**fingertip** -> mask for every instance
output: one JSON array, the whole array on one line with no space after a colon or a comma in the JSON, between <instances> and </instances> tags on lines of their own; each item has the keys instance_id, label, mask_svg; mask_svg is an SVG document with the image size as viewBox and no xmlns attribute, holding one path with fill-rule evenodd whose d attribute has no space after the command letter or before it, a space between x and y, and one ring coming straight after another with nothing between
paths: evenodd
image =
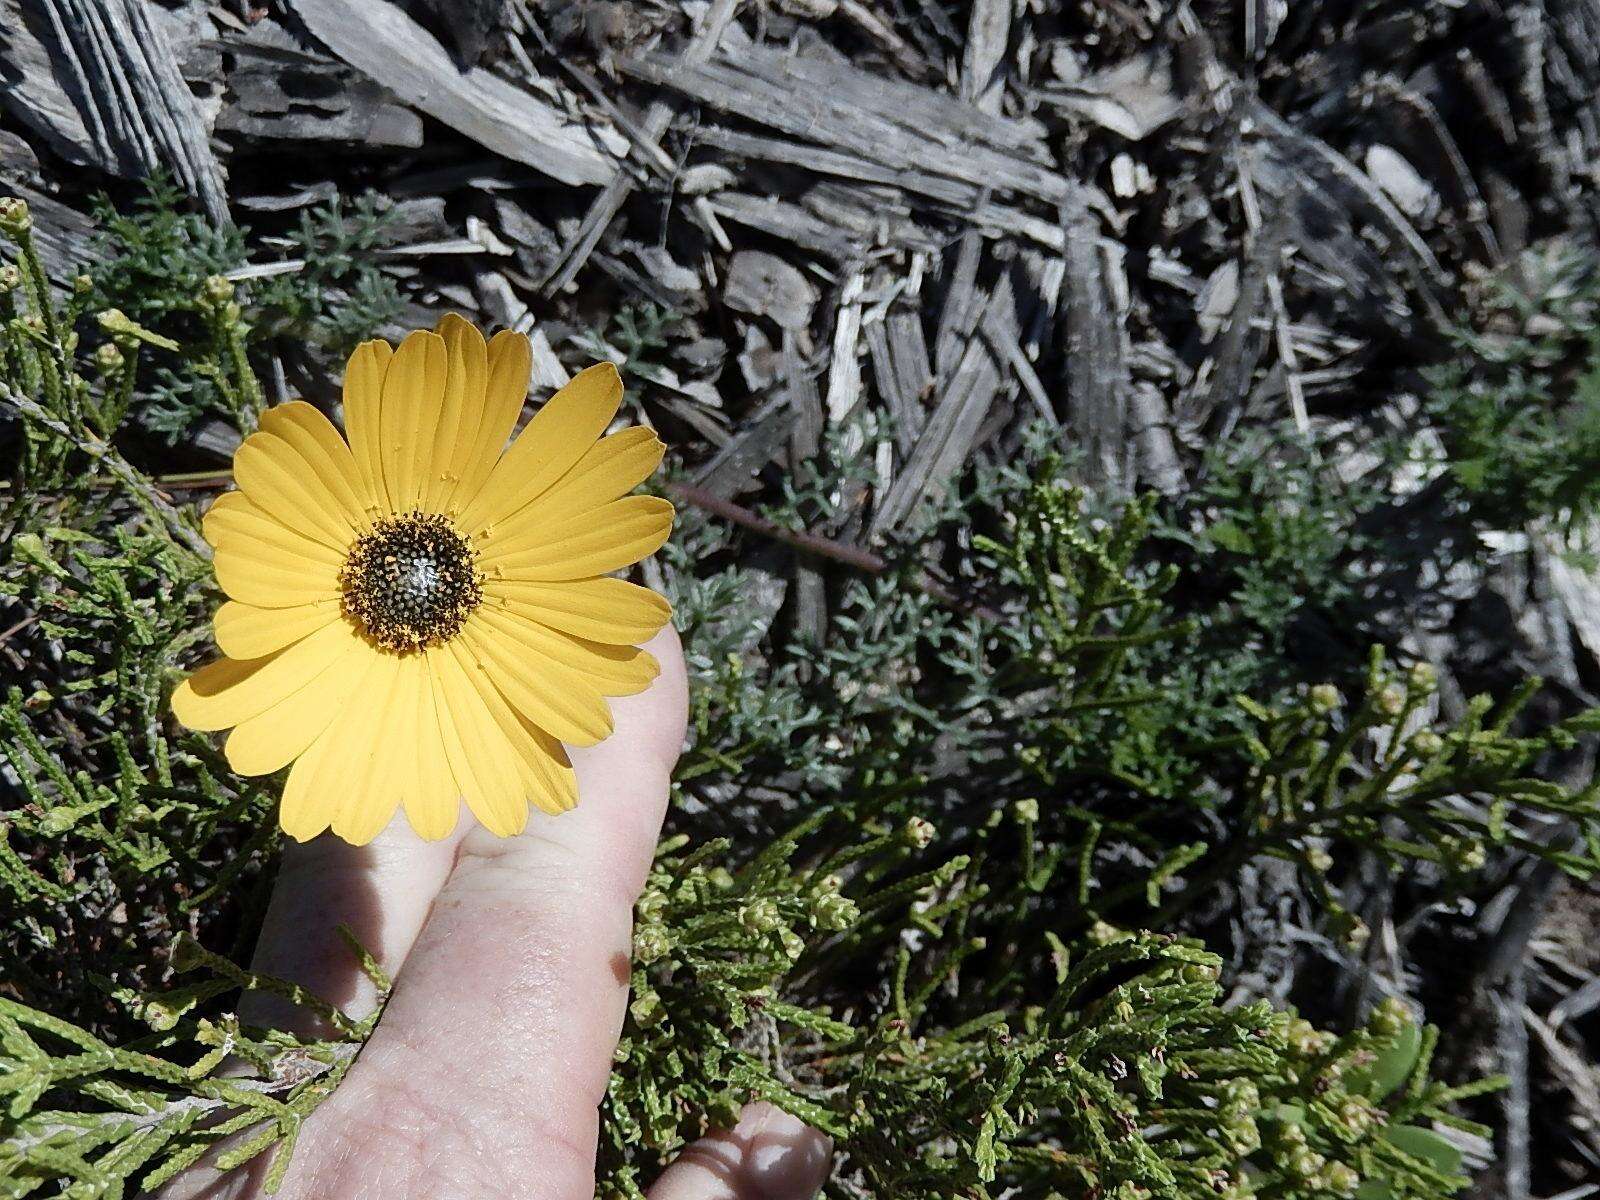
<instances>
[{"instance_id":1,"label":"fingertip","mask_svg":"<svg viewBox=\"0 0 1600 1200\"><path fill-rule=\"evenodd\" d=\"M750 1137L743 1172L749 1195L764 1200L806 1200L817 1193L827 1179L832 1160L832 1140L794 1116L766 1103L759 1103L746 1108L768 1110L760 1115L758 1128Z\"/></svg>"},{"instance_id":2,"label":"fingertip","mask_svg":"<svg viewBox=\"0 0 1600 1200\"><path fill-rule=\"evenodd\" d=\"M765 1101L747 1105L733 1130L718 1131L688 1146L649 1192L649 1200L809 1200L818 1193L828 1178L833 1158L832 1140L798 1119Z\"/></svg>"}]
</instances>

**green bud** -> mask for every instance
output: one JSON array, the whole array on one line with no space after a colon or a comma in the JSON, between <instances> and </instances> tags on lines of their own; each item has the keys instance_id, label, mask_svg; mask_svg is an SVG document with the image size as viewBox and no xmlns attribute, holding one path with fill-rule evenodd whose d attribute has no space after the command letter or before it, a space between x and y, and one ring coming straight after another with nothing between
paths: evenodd
<instances>
[{"instance_id":1,"label":"green bud","mask_svg":"<svg viewBox=\"0 0 1600 1200\"><path fill-rule=\"evenodd\" d=\"M221 275L212 275L205 280L202 286L201 299L206 303L214 307L220 307L233 299L234 288L232 281Z\"/></svg>"},{"instance_id":2,"label":"green bud","mask_svg":"<svg viewBox=\"0 0 1600 1200\"><path fill-rule=\"evenodd\" d=\"M0 295L7 294L15 290L21 286L22 280L21 272L13 263L0 264Z\"/></svg>"},{"instance_id":3,"label":"green bud","mask_svg":"<svg viewBox=\"0 0 1600 1200\"><path fill-rule=\"evenodd\" d=\"M1311 846L1306 849L1305 858L1308 868L1320 874L1324 874L1333 867L1333 859L1330 853L1322 846Z\"/></svg>"},{"instance_id":4,"label":"green bud","mask_svg":"<svg viewBox=\"0 0 1600 1200\"><path fill-rule=\"evenodd\" d=\"M1396 684L1387 684L1374 696L1374 703L1379 712L1387 716L1396 716L1404 709L1406 701L1406 692Z\"/></svg>"},{"instance_id":5,"label":"green bud","mask_svg":"<svg viewBox=\"0 0 1600 1200\"><path fill-rule=\"evenodd\" d=\"M88 274L80 273L74 277L72 282L74 291L78 296L87 295L92 289L94 285L93 280Z\"/></svg>"},{"instance_id":6,"label":"green bud","mask_svg":"<svg viewBox=\"0 0 1600 1200\"><path fill-rule=\"evenodd\" d=\"M1334 1039L1332 1035L1318 1029L1302 1017L1294 1017L1289 1023L1286 1033L1286 1042L1295 1051L1308 1057L1323 1053L1332 1043Z\"/></svg>"},{"instance_id":7,"label":"green bud","mask_svg":"<svg viewBox=\"0 0 1600 1200\"><path fill-rule=\"evenodd\" d=\"M1368 1020L1368 1028L1375 1035L1384 1039L1390 1039L1400 1034L1402 1030L1414 1023L1414 1017L1409 1007L1400 998L1391 996L1384 999L1373 1011Z\"/></svg>"},{"instance_id":8,"label":"green bud","mask_svg":"<svg viewBox=\"0 0 1600 1200\"><path fill-rule=\"evenodd\" d=\"M788 958L795 961L804 955L806 947L804 940L787 927L779 929L779 939Z\"/></svg>"},{"instance_id":9,"label":"green bud","mask_svg":"<svg viewBox=\"0 0 1600 1200\"><path fill-rule=\"evenodd\" d=\"M1314 686L1310 691L1309 702L1314 712L1323 715L1331 714L1342 705L1342 697L1338 689L1332 684L1325 683Z\"/></svg>"},{"instance_id":10,"label":"green bud","mask_svg":"<svg viewBox=\"0 0 1600 1200\"><path fill-rule=\"evenodd\" d=\"M642 1028L650 1028L660 1023L666 1015L658 993L652 989L647 989L634 998L630 1005L629 1011L634 1021Z\"/></svg>"},{"instance_id":11,"label":"green bud","mask_svg":"<svg viewBox=\"0 0 1600 1200\"><path fill-rule=\"evenodd\" d=\"M1416 691L1426 693L1433 690L1437 682L1437 671L1431 663L1419 661L1412 666L1408 675L1408 680L1412 688Z\"/></svg>"},{"instance_id":12,"label":"green bud","mask_svg":"<svg viewBox=\"0 0 1600 1200\"><path fill-rule=\"evenodd\" d=\"M741 907L738 915L740 924L750 933L763 934L774 932L782 926L782 918L775 901L762 896Z\"/></svg>"},{"instance_id":13,"label":"green bud","mask_svg":"<svg viewBox=\"0 0 1600 1200\"><path fill-rule=\"evenodd\" d=\"M1285 1164L1291 1173L1303 1180L1309 1180L1318 1174L1327 1161L1323 1156L1307 1148L1302 1148L1291 1154Z\"/></svg>"},{"instance_id":14,"label":"green bud","mask_svg":"<svg viewBox=\"0 0 1600 1200\"><path fill-rule=\"evenodd\" d=\"M1216 966L1208 964L1189 963L1184 965L1180 971L1180 977L1184 983L1199 985L1215 983L1221 974Z\"/></svg>"},{"instance_id":15,"label":"green bud","mask_svg":"<svg viewBox=\"0 0 1600 1200\"><path fill-rule=\"evenodd\" d=\"M1444 742L1440 735L1430 729L1423 729L1414 734L1411 740L1411 749L1420 759L1431 759L1438 755L1444 748Z\"/></svg>"},{"instance_id":16,"label":"green bud","mask_svg":"<svg viewBox=\"0 0 1600 1200\"><path fill-rule=\"evenodd\" d=\"M1017 801L1012 807L1013 815L1018 822L1026 824L1034 824L1039 821L1040 809L1037 799L1029 798Z\"/></svg>"},{"instance_id":17,"label":"green bud","mask_svg":"<svg viewBox=\"0 0 1600 1200\"><path fill-rule=\"evenodd\" d=\"M666 957L673 949L673 939L665 927L655 923L641 925L635 930L633 940L633 955L635 960L643 965L648 965Z\"/></svg>"},{"instance_id":18,"label":"green bud","mask_svg":"<svg viewBox=\"0 0 1600 1200\"><path fill-rule=\"evenodd\" d=\"M859 906L854 901L835 892L830 892L817 897L812 906L812 920L817 927L836 932L848 929L860 918Z\"/></svg>"},{"instance_id":19,"label":"green bud","mask_svg":"<svg viewBox=\"0 0 1600 1200\"><path fill-rule=\"evenodd\" d=\"M1361 1182L1360 1174L1344 1163L1335 1162L1327 1165L1322 1175L1326 1189L1340 1195L1351 1195L1355 1193Z\"/></svg>"},{"instance_id":20,"label":"green bud","mask_svg":"<svg viewBox=\"0 0 1600 1200\"><path fill-rule=\"evenodd\" d=\"M1342 1124L1353 1133L1363 1133L1377 1123L1379 1115L1371 1105L1359 1097L1350 1097L1339 1107L1339 1118Z\"/></svg>"},{"instance_id":21,"label":"green bud","mask_svg":"<svg viewBox=\"0 0 1600 1200\"><path fill-rule=\"evenodd\" d=\"M98 347L94 355L95 366L103 374L108 375L113 374L121 370L125 363L126 359L120 348L113 343L107 342Z\"/></svg>"},{"instance_id":22,"label":"green bud","mask_svg":"<svg viewBox=\"0 0 1600 1200\"><path fill-rule=\"evenodd\" d=\"M660 920L664 915L668 905L667 899L664 893L654 888L644 892L636 906L637 919L641 924Z\"/></svg>"},{"instance_id":23,"label":"green bud","mask_svg":"<svg viewBox=\"0 0 1600 1200\"><path fill-rule=\"evenodd\" d=\"M735 881L730 871L725 867L718 865L706 873L707 882L714 888L720 891L726 891L732 889Z\"/></svg>"},{"instance_id":24,"label":"green bud","mask_svg":"<svg viewBox=\"0 0 1600 1200\"><path fill-rule=\"evenodd\" d=\"M0 198L0 231L14 238L19 238L28 232L31 227L31 215L26 201L18 197Z\"/></svg>"},{"instance_id":25,"label":"green bud","mask_svg":"<svg viewBox=\"0 0 1600 1200\"><path fill-rule=\"evenodd\" d=\"M926 849L937 836L936 828L932 823L920 817L911 817L902 829L902 836L909 845L918 850Z\"/></svg>"},{"instance_id":26,"label":"green bud","mask_svg":"<svg viewBox=\"0 0 1600 1200\"><path fill-rule=\"evenodd\" d=\"M1340 911L1333 914L1330 919L1330 928L1334 936L1338 937L1347 949L1358 952L1367 945L1371 936L1370 927L1358 915L1345 911Z\"/></svg>"}]
</instances>

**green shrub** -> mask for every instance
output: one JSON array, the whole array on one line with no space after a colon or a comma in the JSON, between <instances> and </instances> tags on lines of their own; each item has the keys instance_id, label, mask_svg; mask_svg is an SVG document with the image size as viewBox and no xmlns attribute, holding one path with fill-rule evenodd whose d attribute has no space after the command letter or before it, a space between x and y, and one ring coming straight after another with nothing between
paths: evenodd
<instances>
[{"instance_id":1,"label":"green shrub","mask_svg":"<svg viewBox=\"0 0 1600 1200\"><path fill-rule=\"evenodd\" d=\"M789 586L735 530L692 515L661 560L693 675L691 742L678 771L675 809L637 913L633 997L602 1116L600 1191L634 1197L678 1147L760 1096L832 1133L842 1154L831 1195L905 1197L1444 1198L1467 1185L1461 1154L1440 1130L1482 1133L1455 1109L1496 1081L1447 1086L1429 1075L1436 1033L1392 1001L1340 1033L1259 1002L1223 1003L1223 962L1189 934L1194 903L1266 857L1295 863L1329 933L1358 944L1363 932L1339 897L1342 862L1360 845L1443 889L1511 854L1536 854L1579 876L1600 862L1600 805L1593 789L1565 789L1540 776L1541 757L1595 731L1594 713L1535 729L1513 722L1526 695L1473 701L1460 721L1420 720L1434 683L1426 669L1372 655L1354 684L1321 683L1285 652L1284 597L1334 609L1347 600L1332 565L1350 551L1339 503L1310 473L1275 480L1245 467L1187 518L1142 499L1096 512L1050 457L968 479L958 504L892 552L884 573L850 577L826 599L826 622L791 637L772 605L734 602ZM0 389L30 486L3 492L0 593L15 681L0 708L0 978L0 1195L121 1196L169 1177L231 1132L245 1135L227 1162L273 1154L279 1178L301 1123L338 1082L375 1020L352 1022L290 986L242 972L277 848L273 790L229 775L209 739L179 730L163 712L166 690L203 639L215 593L193 503L177 503L117 449L123 417L162 387L137 371L147 352L216 386L205 403L249 428L262 398L249 363L251 315L199 269L153 283L149 247L180 236L161 217L100 276L120 288L169 290L166 304L91 323L84 298L50 302L17 205L0 213L19 249L15 283L0 301ZM858 465L835 445L768 510L780 522L829 525ZM316 1042L239 1024L231 1001L241 987L274 990L322 1011L338 1034ZM1570 847L1529 835L1527 823L1554 814L1578 832ZM955 546L962 564L931 589L926 576ZM221 1075L225 1052L248 1069Z\"/></svg>"}]
</instances>

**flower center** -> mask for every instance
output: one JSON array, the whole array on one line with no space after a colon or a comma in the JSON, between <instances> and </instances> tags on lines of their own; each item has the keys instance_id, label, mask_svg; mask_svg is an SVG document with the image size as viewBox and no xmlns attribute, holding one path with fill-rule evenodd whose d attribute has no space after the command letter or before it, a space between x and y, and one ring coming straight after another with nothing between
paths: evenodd
<instances>
[{"instance_id":1,"label":"flower center","mask_svg":"<svg viewBox=\"0 0 1600 1200\"><path fill-rule=\"evenodd\" d=\"M370 638L385 649L399 654L442 643L455 636L482 599L481 581L469 541L442 515L416 512L380 518L371 532L360 536L350 548L339 577L344 612L363 627Z\"/></svg>"}]
</instances>

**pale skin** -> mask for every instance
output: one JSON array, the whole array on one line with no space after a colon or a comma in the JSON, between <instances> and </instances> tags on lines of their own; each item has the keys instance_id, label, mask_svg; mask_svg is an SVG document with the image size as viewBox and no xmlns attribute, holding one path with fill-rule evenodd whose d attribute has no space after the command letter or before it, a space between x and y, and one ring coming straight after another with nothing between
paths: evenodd
<instances>
[{"instance_id":1,"label":"pale skin","mask_svg":"<svg viewBox=\"0 0 1600 1200\"><path fill-rule=\"evenodd\" d=\"M440 842L423 843L400 818L367 847L353 848L327 835L287 851L256 955L258 969L303 983L357 1016L372 1011L376 992L335 930L347 921L396 982L381 1021L342 1085L307 1121L279 1196L283 1200L589 1200L593 1195L598 1110L626 1007L632 909L647 874L666 809L668 780L684 737L688 696L678 637L669 627L647 645L661 663L661 675L644 694L612 700L617 731L596 747L572 751L581 802L575 810L554 819L534 813L526 833L506 840L491 836L464 812L454 834ZM802 1200L817 1193L832 1162L827 1139L767 1104L752 1104L734 1129L714 1133L685 1150L649 1191L650 1200ZM259 1169L226 1175L193 1171L161 1192L161 1200L245 1200L262 1194ZM251 996L244 1016L265 1023L304 1022L304 1016Z\"/></svg>"}]
</instances>

